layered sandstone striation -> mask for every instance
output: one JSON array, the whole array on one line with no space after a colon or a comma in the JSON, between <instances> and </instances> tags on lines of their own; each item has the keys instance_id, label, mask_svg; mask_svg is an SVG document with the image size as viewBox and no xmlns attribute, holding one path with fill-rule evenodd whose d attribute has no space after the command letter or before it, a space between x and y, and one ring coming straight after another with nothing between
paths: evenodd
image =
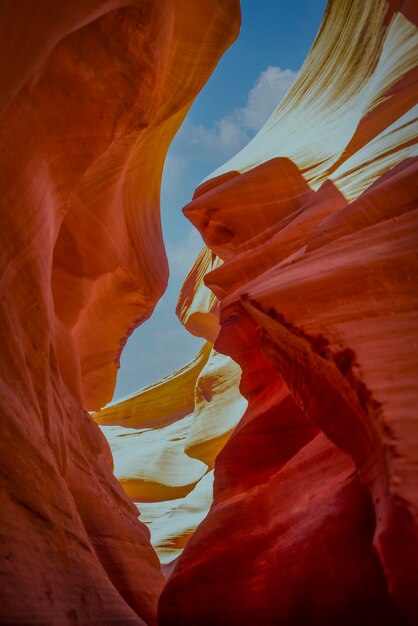
<instances>
[{"instance_id":1,"label":"layered sandstone striation","mask_svg":"<svg viewBox=\"0 0 418 626\"><path fill-rule=\"evenodd\" d=\"M1 286L0 323L2 340L1 389L1 511L0 534L1 556L0 624L124 624L156 624L156 603L164 581L146 526L138 521L138 511L112 474L112 456L106 440L86 410L98 410L111 399L121 350L131 331L149 316L165 287L168 273L159 218L159 187L165 152L193 100L240 28L238 0L189 2L185 0L111 0L16 2L6 0L0 6L1 182Z\"/></svg>"},{"instance_id":2,"label":"layered sandstone striation","mask_svg":"<svg viewBox=\"0 0 418 626\"><path fill-rule=\"evenodd\" d=\"M417 289L418 199L417 98L418 4L414 1L370 2L330 1L315 43L293 87L255 138L199 188L184 212L201 233L209 249L223 261L203 278L218 300L220 330L214 349L234 359L242 369L240 391L249 403L246 412L215 461L213 505L180 556L158 603L160 626L207 624L274 625L337 624L414 625L418 623L416 592L418 588L418 491L417 365L418 294Z\"/></svg>"},{"instance_id":3,"label":"layered sandstone striation","mask_svg":"<svg viewBox=\"0 0 418 626\"><path fill-rule=\"evenodd\" d=\"M189 332L206 340L201 350L192 361L177 371L122 400L111 404L92 415L99 424L111 447L115 474L125 491L139 507L142 519L151 531L151 541L160 559L165 574L171 570L199 524L207 514L213 500L213 470L216 458L245 412L248 403L240 391L241 367L234 359L214 349L213 344L219 334L218 299L204 283L204 276L221 265L222 260L205 246L198 256L185 281L179 296L176 310L180 320Z\"/></svg>"},{"instance_id":4,"label":"layered sandstone striation","mask_svg":"<svg viewBox=\"0 0 418 626\"><path fill-rule=\"evenodd\" d=\"M158 382L119 402L111 405L94 414L94 418L100 426L111 447L115 474L127 494L137 505L151 532L152 543L164 565L171 563L179 556L198 525L206 515L212 503L213 470L216 458L245 412L248 403L239 390L242 368L230 357L220 353L208 341L192 362ZM200 314L205 315L202 307Z\"/></svg>"},{"instance_id":5,"label":"layered sandstone striation","mask_svg":"<svg viewBox=\"0 0 418 626\"><path fill-rule=\"evenodd\" d=\"M199 187L184 212L206 241L180 292L177 313L186 330L206 341L196 358L178 371L118 403L102 408L111 399L121 351L131 331L149 316L164 289L168 271L160 227L159 186L166 150L193 100L239 29L239 0L92 0L61 3L5 0L0 7L2 238L0 326L3 340L1 375L1 559L0 624L157 624L164 626L344 625L407 626L417 625L418 549L417 309L418 180L417 101L418 4L416 0L330 0L316 40L294 85L254 139ZM166 586L149 531L168 580Z\"/></svg>"}]
</instances>

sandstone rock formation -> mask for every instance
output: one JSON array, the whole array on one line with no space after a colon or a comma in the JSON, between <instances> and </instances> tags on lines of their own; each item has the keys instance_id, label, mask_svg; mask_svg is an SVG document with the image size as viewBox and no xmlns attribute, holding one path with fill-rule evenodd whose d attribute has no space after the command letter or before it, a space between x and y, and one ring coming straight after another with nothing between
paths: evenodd
<instances>
[{"instance_id":1,"label":"sandstone rock formation","mask_svg":"<svg viewBox=\"0 0 418 626\"><path fill-rule=\"evenodd\" d=\"M187 331L206 339L201 352L186 367L119 403L101 409L111 399L121 351L131 331L151 314L168 278L158 207L160 177L166 150L194 98L240 27L238 0L74 0L64 3L5 0L1 6L0 71L2 216L1 383L1 624L153 625L164 626L229 625L413 626L417 623L418 556L417 301L417 98L418 0L330 0L318 36L294 85L256 137L198 188L184 211L207 243L185 281L176 310ZM168 579L166 585L148 531Z\"/></svg>"},{"instance_id":2,"label":"sandstone rock formation","mask_svg":"<svg viewBox=\"0 0 418 626\"><path fill-rule=\"evenodd\" d=\"M4 0L0 5L1 184L1 337L1 510L0 533L1 557L0 624L155 625L157 600L164 579L146 527L137 520L138 511L112 474L112 461L108 443L86 410L99 409L111 399L121 350L131 331L150 315L165 286L168 272L159 218L159 185L166 149L193 101L222 54L237 35L240 17L238 0L188 2L184 0L70 0L65 2Z\"/></svg>"},{"instance_id":3,"label":"sandstone rock formation","mask_svg":"<svg viewBox=\"0 0 418 626\"><path fill-rule=\"evenodd\" d=\"M207 514L213 499L213 469L216 458L245 412L247 403L240 391L241 368L236 361L212 348L219 332L218 300L203 282L204 276L221 265L221 260L207 248L203 248L185 281L178 299L177 312L180 320L189 332L206 339L206 343L192 362L175 372L119 402L109 405L93 415L109 442L114 460L114 471L126 493L135 501L151 533L151 540L166 573L171 570L196 528Z\"/></svg>"},{"instance_id":4,"label":"sandstone rock formation","mask_svg":"<svg viewBox=\"0 0 418 626\"><path fill-rule=\"evenodd\" d=\"M128 496L137 503L152 533L152 542L163 564L168 564L178 557L198 524L206 515L212 502L213 469L216 458L244 413L247 403L239 389L241 368L233 359L215 351L210 343L206 343L193 361L180 370L118 403L109 406L94 415L111 447L114 463L114 472Z\"/></svg>"},{"instance_id":5,"label":"sandstone rock formation","mask_svg":"<svg viewBox=\"0 0 418 626\"><path fill-rule=\"evenodd\" d=\"M197 190L185 213L223 264L205 276L205 282L219 299L220 332L214 349L233 358L242 367L241 391L248 401L247 412L215 461L214 504L177 561L159 602L159 625L231 624L252 625L418 624L418 431L416 417L418 368L416 350L418 322L417 260L418 206L417 93L418 2L330 1L315 43L293 87L256 137Z\"/></svg>"}]
</instances>

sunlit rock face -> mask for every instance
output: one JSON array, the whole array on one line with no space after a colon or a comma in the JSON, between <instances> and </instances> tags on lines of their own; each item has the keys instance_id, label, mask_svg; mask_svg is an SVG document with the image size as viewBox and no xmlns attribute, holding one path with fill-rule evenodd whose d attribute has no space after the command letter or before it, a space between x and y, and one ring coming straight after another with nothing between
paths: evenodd
<instances>
[{"instance_id":1,"label":"sunlit rock face","mask_svg":"<svg viewBox=\"0 0 418 626\"><path fill-rule=\"evenodd\" d=\"M109 406L94 415L111 447L114 463L114 471L124 490L138 505L142 519L146 522L151 532L152 542L163 565L171 563L179 556L197 526L207 514L213 499L213 470L216 458L245 412L248 403L239 390L241 368L233 359L218 352L208 341L193 361L178 371L118 403Z\"/></svg>"},{"instance_id":2,"label":"sunlit rock face","mask_svg":"<svg viewBox=\"0 0 418 626\"><path fill-rule=\"evenodd\" d=\"M204 282L218 298L219 333L214 350L233 359L243 370L239 389L249 404L243 417L215 461L213 505L180 556L159 601L160 626L229 624L252 625L414 625L418 623L418 515L417 340L418 318L417 276L418 212L417 87L418 5L415 1L330 1L317 38L293 87L256 137L198 189L184 212L201 233L210 251L224 261L204 276Z\"/></svg>"},{"instance_id":3,"label":"sunlit rock face","mask_svg":"<svg viewBox=\"0 0 418 626\"><path fill-rule=\"evenodd\" d=\"M177 371L121 401L109 405L93 415L110 444L114 462L114 472L125 491L139 507L142 519L151 531L151 542L157 552L165 574L170 571L198 525L206 517L213 500L213 469L217 455L222 449L246 410L247 402L240 390L241 368L236 360L214 349L213 344L219 334L218 299L204 283L204 276L221 265L222 260L205 246L187 276L178 298L177 314L187 331L206 340L205 344L193 360Z\"/></svg>"},{"instance_id":4,"label":"sunlit rock face","mask_svg":"<svg viewBox=\"0 0 418 626\"><path fill-rule=\"evenodd\" d=\"M112 474L112 458L107 442L87 411L99 409L111 399L122 346L133 329L150 315L167 282L167 264L161 236L159 212L159 184L165 152L190 105L239 29L239 8L237 0L190 2L186 0L75 0L0 3L0 50L2 227L0 323L2 340L1 391L1 512L0 533L1 557L0 624L75 624L126 625L155 624L157 600L163 584L158 558L151 546L148 529L137 519L138 511ZM190 460L194 465L193 481L204 463Z\"/></svg>"}]
</instances>

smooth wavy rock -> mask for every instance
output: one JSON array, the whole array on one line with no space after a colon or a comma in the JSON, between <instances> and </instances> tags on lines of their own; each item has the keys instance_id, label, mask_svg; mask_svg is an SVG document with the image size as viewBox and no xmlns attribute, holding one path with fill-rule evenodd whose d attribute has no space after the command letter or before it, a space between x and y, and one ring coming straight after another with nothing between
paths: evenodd
<instances>
[{"instance_id":1,"label":"smooth wavy rock","mask_svg":"<svg viewBox=\"0 0 418 626\"><path fill-rule=\"evenodd\" d=\"M175 372L151 385L115 403L110 404L100 411L93 414L94 419L100 426L119 426L129 428L145 429L158 428L169 425L193 412L195 401L195 388L196 382L212 351L212 344L206 342L193 360Z\"/></svg>"},{"instance_id":2,"label":"smooth wavy rock","mask_svg":"<svg viewBox=\"0 0 418 626\"><path fill-rule=\"evenodd\" d=\"M146 522L151 532L152 543L163 563L169 563L178 557L196 527L207 513L212 502L213 467L217 456L245 412L247 402L239 390L241 368L234 360L214 350L207 342L192 362L171 375L120 402L107 407L92 416L99 424L111 447L114 463L114 472L127 495L136 502L140 511L144 509Z\"/></svg>"},{"instance_id":3,"label":"smooth wavy rock","mask_svg":"<svg viewBox=\"0 0 418 626\"><path fill-rule=\"evenodd\" d=\"M207 473L185 497L176 500L154 503L140 503L141 518L147 525L151 533L151 541L158 554L160 561L163 565L162 570L164 574L169 573L175 565L177 559L200 523L206 516L212 504L213 498L213 470Z\"/></svg>"},{"instance_id":4,"label":"smooth wavy rock","mask_svg":"<svg viewBox=\"0 0 418 626\"><path fill-rule=\"evenodd\" d=\"M418 321L417 273L418 215L417 83L418 2L330 0L314 45L292 88L255 138L199 188L185 212L211 250L225 262L204 277L205 283L219 299L220 332L214 349L233 358L242 368L240 391L249 403L244 416L215 461L214 504L177 561L159 600L160 626L205 624L276 625L337 624L418 625L416 594L418 587L418 430L416 418L418 365L416 352Z\"/></svg>"},{"instance_id":5,"label":"smooth wavy rock","mask_svg":"<svg viewBox=\"0 0 418 626\"><path fill-rule=\"evenodd\" d=\"M221 259L208 249L210 248L204 247L199 254L182 287L179 296L176 308L176 313L180 321L187 330L193 335L204 338L213 344L218 336L219 331L218 308L218 300L214 294L204 283L204 276L222 264Z\"/></svg>"},{"instance_id":6,"label":"smooth wavy rock","mask_svg":"<svg viewBox=\"0 0 418 626\"><path fill-rule=\"evenodd\" d=\"M159 211L159 184L166 150L193 100L239 29L238 0L189 2L185 0L87 0L6 2L0 5L1 183L1 285L0 322L2 341L1 384L1 510L0 533L1 557L0 624L156 625L156 607L163 580L157 556L151 546L147 527L138 521L138 511L112 474L110 448L86 409L99 409L111 399L122 348L131 331L150 315L167 282L167 265L161 234ZM187 399L178 402L177 412L187 412ZM155 406L154 422L160 418Z\"/></svg>"},{"instance_id":7,"label":"smooth wavy rock","mask_svg":"<svg viewBox=\"0 0 418 626\"><path fill-rule=\"evenodd\" d=\"M219 332L218 299L204 283L204 277L223 263L208 247L203 247L180 292L176 311L179 319L188 331L207 340L203 347L192 361L177 371L121 401L108 406L93 415L109 442L114 460L114 472L126 493L135 501L151 533L151 541L162 563L172 567L198 525L207 514L213 499L213 469L216 458L245 412L247 403L240 391L241 368L234 360L212 349Z\"/></svg>"}]
</instances>

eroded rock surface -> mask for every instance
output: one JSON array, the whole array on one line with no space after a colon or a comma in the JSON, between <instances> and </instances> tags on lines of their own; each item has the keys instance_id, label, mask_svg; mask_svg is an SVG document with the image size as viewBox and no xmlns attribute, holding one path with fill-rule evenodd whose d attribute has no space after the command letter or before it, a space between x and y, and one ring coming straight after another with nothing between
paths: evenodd
<instances>
[{"instance_id":1,"label":"eroded rock surface","mask_svg":"<svg viewBox=\"0 0 418 626\"><path fill-rule=\"evenodd\" d=\"M150 315L165 286L168 271L161 233L159 211L159 184L166 150L193 100L239 29L239 6L236 0L191 3L186 0L99 0L55 2L49 0L16 2L6 0L0 5L1 179L1 283L0 324L2 340L1 389L1 520L0 529L1 563L0 620L2 624L106 625L155 624L157 600L163 584L159 561L150 543L148 529L137 519L138 511L112 474L112 458L107 442L86 410L99 409L111 399L121 350L130 332Z\"/></svg>"},{"instance_id":2,"label":"eroded rock surface","mask_svg":"<svg viewBox=\"0 0 418 626\"><path fill-rule=\"evenodd\" d=\"M418 6L416 0L330 0L315 44L290 91L254 140L198 188L185 212L207 243L183 285L176 312L188 331L207 340L198 356L182 369L116 405L100 410L111 398L121 351L131 331L149 316L165 287L167 272L158 207L160 177L167 147L193 100L239 29L238 1L126 0L16 3L10 0L1 4L1 65L2 295L0 313L3 353L1 369L1 624L157 624L164 626L229 625L414 626L417 622L418 493L417 364L417 84ZM165 588L159 562L133 500L139 504L169 578Z\"/></svg>"},{"instance_id":3,"label":"eroded rock surface","mask_svg":"<svg viewBox=\"0 0 418 626\"><path fill-rule=\"evenodd\" d=\"M254 139L198 189L184 213L200 231L208 247L224 261L203 279L219 300L220 331L214 349L233 358L242 367L241 392L248 402L247 411L214 463L214 503L177 562L159 601L160 626L197 624L288 625L417 624L418 489L417 366L416 343L418 323L417 260L418 205L417 182L417 2L330 2L311 52L290 91Z\"/></svg>"}]
</instances>

